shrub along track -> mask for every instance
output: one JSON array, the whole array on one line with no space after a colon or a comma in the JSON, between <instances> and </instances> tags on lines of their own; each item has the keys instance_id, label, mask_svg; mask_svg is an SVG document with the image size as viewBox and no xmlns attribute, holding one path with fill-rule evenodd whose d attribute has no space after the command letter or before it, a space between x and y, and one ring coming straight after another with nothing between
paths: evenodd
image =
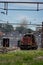
<instances>
[{"instance_id":1,"label":"shrub along track","mask_svg":"<svg viewBox=\"0 0 43 65\"><path fill-rule=\"evenodd\" d=\"M1 53L0 56L0 65L43 65L43 50L22 50L24 51L20 50L16 50L16 52Z\"/></svg>"}]
</instances>

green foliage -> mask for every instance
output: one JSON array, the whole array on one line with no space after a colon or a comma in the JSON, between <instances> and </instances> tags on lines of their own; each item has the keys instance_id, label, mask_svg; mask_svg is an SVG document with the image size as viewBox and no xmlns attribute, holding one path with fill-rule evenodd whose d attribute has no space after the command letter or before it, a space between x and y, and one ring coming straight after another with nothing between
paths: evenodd
<instances>
[{"instance_id":1,"label":"green foliage","mask_svg":"<svg viewBox=\"0 0 43 65\"><path fill-rule=\"evenodd\" d=\"M35 30L30 29L26 29L28 30L28 33L30 33L34 31Z\"/></svg>"},{"instance_id":2,"label":"green foliage","mask_svg":"<svg viewBox=\"0 0 43 65\"><path fill-rule=\"evenodd\" d=\"M9 32L14 31L14 30L13 26L8 23L6 24L0 24L0 30L3 32Z\"/></svg>"},{"instance_id":3,"label":"green foliage","mask_svg":"<svg viewBox=\"0 0 43 65\"><path fill-rule=\"evenodd\" d=\"M16 27L16 30L20 32L18 33L22 33L23 30L27 28L21 26L20 27Z\"/></svg>"},{"instance_id":4,"label":"green foliage","mask_svg":"<svg viewBox=\"0 0 43 65\"><path fill-rule=\"evenodd\" d=\"M43 59L39 60L41 59L34 59L39 57L42 56L43 58L43 51L38 50L34 51L36 50L30 51L32 50L28 51L20 51L12 52L5 54L0 54L0 65L43 65Z\"/></svg>"},{"instance_id":5,"label":"green foliage","mask_svg":"<svg viewBox=\"0 0 43 65\"><path fill-rule=\"evenodd\" d=\"M5 29L4 27L5 31L6 32L10 32L14 30L12 25L6 24Z\"/></svg>"},{"instance_id":6,"label":"green foliage","mask_svg":"<svg viewBox=\"0 0 43 65\"><path fill-rule=\"evenodd\" d=\"M18 33L25 33L23 34L28 33L34 32L33 31L33 30L29 28L30 29L26 28L30 25L26 25L28 24L28 20L25 18L21 20L20 25L19 27L16 27L16 30L20 32Z\"/></svg>"},{"instance_id":7,"label":"green foliage","mask_svg":"<svg viewBox=\"0 0 43 65\"><path fill-rule=\"evenodd\" d=\"M18 27L16 27L16 30L20 32L18 33L24 33L22 32L26 33L30 33L34 31L32 29L28 29L22 26Z\"/></svg>"}]
</instances>

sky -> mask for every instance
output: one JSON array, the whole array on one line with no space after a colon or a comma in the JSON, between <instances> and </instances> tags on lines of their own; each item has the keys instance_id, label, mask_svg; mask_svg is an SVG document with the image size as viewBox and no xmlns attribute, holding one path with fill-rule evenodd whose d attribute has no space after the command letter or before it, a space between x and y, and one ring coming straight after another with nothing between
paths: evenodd
<instances>
[{"instance_id":1,"label":"sky","mask_svg":"<svg viewBox=\"0 0 43 65\"><path fill-rule=\"evenodd\" d=\"M0 18L0 22L2 22L6 23L7 20L9 23L21 23L22 20L25 19L28 21L29 24L30 22L34 24L35 22L35 24L39 24L42 23L43 19L43 10L41 11L18 11L12 10L8 10L8 15L5 15L1 13L1 12L5 11L4 12L6 11L0 9ZM34 5L30 4L14 4L10 3L12 4L8 4L8 8L14 9L12 8L17 9L19 8L20 9L29 9L27 8L36 9L37 7L37 5L32 4ZM27 2L25 1L30 2L43 2L43 0L0 0L1 1L24 1ZM4 4L0 4L0 8L4 8ZM43 5L39 5L39 8L43 9ZM32 28L35 29L34 25Z\"/></svg>"},{"instance_id":2,"label":"sky","mask_svg":"<svg viewBox=\"0 0 43 65\"><path fill-rule=\"evenodd\" d=\"M32 1L36 1L34 2L39 1L43 1L43 0L0 0L1 1L29 1L27 2Z\"/></svg>"}]
</instances>

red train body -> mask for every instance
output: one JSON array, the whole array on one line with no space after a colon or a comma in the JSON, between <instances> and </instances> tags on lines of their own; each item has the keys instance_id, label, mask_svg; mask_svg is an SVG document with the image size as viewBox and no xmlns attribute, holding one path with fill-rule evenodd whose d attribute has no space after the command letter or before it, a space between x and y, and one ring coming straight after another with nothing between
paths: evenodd
<instances>
[{"instance_id":1,"label":"red train body","mask_svg":"<svg viewBox=\"0 0 43 65\"><path fill-rule=\"evenodd\" d=\"M37 49L37 43L36 43L34 34L28 33L30 34L25 34L22 38L22 39L18 41L18 46L22 49Z\"/></svg>"}]
</instances>

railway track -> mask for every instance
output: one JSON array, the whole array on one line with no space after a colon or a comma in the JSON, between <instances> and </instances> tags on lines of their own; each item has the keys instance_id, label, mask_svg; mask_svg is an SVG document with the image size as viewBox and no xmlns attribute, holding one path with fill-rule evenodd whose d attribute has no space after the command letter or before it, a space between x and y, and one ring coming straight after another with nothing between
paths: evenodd
<instances>
[{"instance_id":1,"label":"railway track","mask_svg":"<svg viewBox=\"0 0 43 65\"><path fill-rule=\"evenodd\" d=\"M1 48L0 49L0 53L3 53L12 52L16 50L20 50L20 48L18 47L9 48L11 47L7 48L9 47L3 47Z\"/></svg>"}]
</instances>

